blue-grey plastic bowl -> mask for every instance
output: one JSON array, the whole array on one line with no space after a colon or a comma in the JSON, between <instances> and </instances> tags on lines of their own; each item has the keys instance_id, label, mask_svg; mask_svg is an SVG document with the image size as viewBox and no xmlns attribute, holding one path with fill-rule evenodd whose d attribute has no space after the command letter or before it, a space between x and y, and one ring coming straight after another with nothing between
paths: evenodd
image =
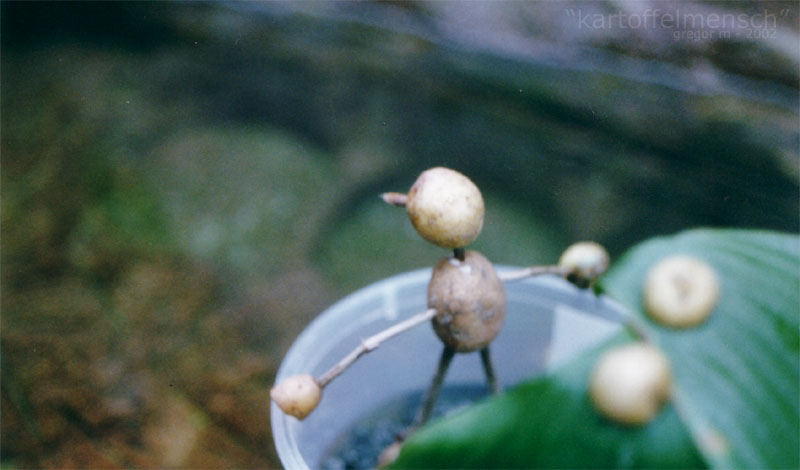
<instances>
[{"instance_id":1,"label":"blue-grey plastic bowl","mask_svg":"<svg viewBox=\"0 0 800 470\"><path fill-rule=\"evenodd\" d=\"M302 421L286 415L273 403L271 410L271 423L276 449L283 465L287 470L320 468L326 453L339 436L348 431L360 417L370 414L393 397L426 389L433 375L443 346L429 324L423 324L386 342L373 352L365 355L325 388L321 402L313 413ZM505 327L490 346L498 379L507 387L544 372L585 348L605 339L619 329L620 306L608 299L575 287L558 277L541 276L506 283L508 309ZM422 269L394 276L370 285L337 302L318 316L296 340L284 358L275 381L306 372L319 376L359 344L361 340L426 309L426 291L432 270ZM445 384L484 384L485 378L478 354L457 354L447 374ZM498 267L499 273L516 268Z\"/></svg>"}]
</instances>

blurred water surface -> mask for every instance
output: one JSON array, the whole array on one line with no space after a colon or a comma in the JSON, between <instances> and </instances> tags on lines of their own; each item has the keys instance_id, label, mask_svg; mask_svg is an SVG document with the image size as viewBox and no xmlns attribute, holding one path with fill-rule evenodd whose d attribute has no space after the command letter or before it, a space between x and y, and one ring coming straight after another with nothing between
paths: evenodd
<instances>
[{"instance_id":1,"label":"blurred water surface","mask_svg":"<svg viewBox=\"0 0 800 470\"><path fill-rule=\"evenodd\" d=\"M338 298L381 277L432 264L445 253L419 239L401 211L383 205L376 196L385 190L406 190L421 170L436 165L448 165L470 176L482 188L487 204L486 225L474 247L501 264L553 263L566 245L578 239L597 239L616 255L638 240L695 226L734 226L800 231L798 131L798 8L795 2L431 2L34 3L2 2L2 464L8 467L277 467L269 429L268 391L281 357L305 323ZM737 21L714 23L713 15ZM685 21L665 23L666 14Z\"/></svg>"}]
</instances>

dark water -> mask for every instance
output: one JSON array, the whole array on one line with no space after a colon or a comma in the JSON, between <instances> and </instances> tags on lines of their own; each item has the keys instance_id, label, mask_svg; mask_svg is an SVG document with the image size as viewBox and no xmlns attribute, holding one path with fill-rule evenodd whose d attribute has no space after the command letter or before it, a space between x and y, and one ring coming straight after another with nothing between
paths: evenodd
<instances>
[{"instance_id":1,"label":"dark water","mask_svg":"<svg viewBox=\"0 0 800 470\"><path fill-rule=\"evenodd\" d=\"M395 441L397 435L405 430L411 423L421 403L422 391L399 396L370 413L354 424L351 429L331 446L322 461L322 468L326 470L336 470L374 468L381 452ZM432 419L448 414L455 413L478 400L487 396L486 387L471 385L455 385L443 389L434 409Z\"/></svg>"}]
</instances>

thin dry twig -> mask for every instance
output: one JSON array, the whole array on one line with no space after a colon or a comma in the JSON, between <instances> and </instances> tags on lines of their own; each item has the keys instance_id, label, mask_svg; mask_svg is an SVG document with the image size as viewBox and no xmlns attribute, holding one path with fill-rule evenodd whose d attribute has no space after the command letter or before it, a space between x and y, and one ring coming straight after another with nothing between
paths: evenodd
<instances>
[{"instance_id":1,"label":"thin dry twig","mask_svg":"<svg viewBox=\"0 0 800 470\"><path fill-rule=\"evenodd\" d=\"M424 396L422 404L417 413L411 427L407 432L410 432L423 425L429 420L435 404L441 391L445 376L452 360L456 352L451 348L445 345L438 364L436 373L431 383Z\"/></svg>"},{"instance_id":2,"label":"thin dry twig","mask_svg":"<svg viewBox=\"0 0 800 470\"><path fill-rule=\"evenodd\" d=\"M388 328L362 341L360 345L353 350L327 371L316 380L320 387L323 388L356 361L361 356L378 348L381 343L395 336L420 324L430 320L436 315L436 309L428 309Z\"/></svg>"},{"instance_id":3,"label":"thin dry twig","mask_svg":"<svg viewBox=\"0 0 800 470\"><path fill-rule=\"evenodd\" d=\"M405 207L408 199L406 194L395 192L387 192L380 195L380 197L387 203L399 207Z\"/></svg>"},{"instance_id":4,"label":"thin dry twig","mask_svg":"<svg viewBox=\"0 0 800 470\"><path fill-rule=\"evenodd\" d=\"M510 272L501 273L498 275L501 280L506 282L520 280L529 277L546 274L554 274L563 277L570 273L568 269L557 265L550 265L548 266L533 266Z\"/></svg>"}]
</instances>

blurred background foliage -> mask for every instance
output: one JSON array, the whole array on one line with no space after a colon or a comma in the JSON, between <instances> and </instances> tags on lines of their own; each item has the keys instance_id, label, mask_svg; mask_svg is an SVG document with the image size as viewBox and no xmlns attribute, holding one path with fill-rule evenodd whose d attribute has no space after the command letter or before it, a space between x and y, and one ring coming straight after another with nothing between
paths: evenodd
<instances>
[{"instance_id":1,"label":"blurred background foliage","mask_svg":"<svg viewBox=\"0 0 800 470\"><path fill-rule=\"evenodd\" d=\"M384 206L376 196L382 191L407 189L421 170L440 164L469 175L483 190L487 205L486 227L474 247L498 263L518 265L555 261L564 246L579 239L597 239L615 255L638 240L695 226L731 226L800 231L798 131L798 8L795 2L669 2L612 0L580 3L532 2L269 2L265 3L67 2L2 2L2 11L2 444L2 467L279 467L270 437L268 392L281 357L303 326L338 298L384 276L433 264L444 252L419 240L402 211ZM753 28L591 27L584 19L653 11L774 17L768 38L752 37Z\"/></svg>"}]
</instances>

